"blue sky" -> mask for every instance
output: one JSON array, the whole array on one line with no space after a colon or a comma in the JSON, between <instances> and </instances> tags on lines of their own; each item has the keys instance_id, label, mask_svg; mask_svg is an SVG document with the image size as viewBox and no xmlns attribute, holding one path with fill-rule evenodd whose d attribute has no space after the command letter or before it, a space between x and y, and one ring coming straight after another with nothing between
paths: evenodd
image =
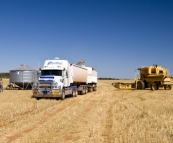
<instances>
[{"instance_id":1,"label":"blue sky","mask_svg":"<svg viewBox=\"0 0 173 143\"><path fill-rule=\"evenodd\" d=\"M173 76L173 0L88 0L0 0L0 68L0 72L6 72L22 64L26 64L36 69L43 64L45 59L53 59L58 56L61 59L67 60L71 63L76 63L79 61L84 60L86 66L93 66L98 72L98 77L127 78L134 78L134 70L140 67L157 64L169 69L172 76Z\"/></svg>"}]
</instances>

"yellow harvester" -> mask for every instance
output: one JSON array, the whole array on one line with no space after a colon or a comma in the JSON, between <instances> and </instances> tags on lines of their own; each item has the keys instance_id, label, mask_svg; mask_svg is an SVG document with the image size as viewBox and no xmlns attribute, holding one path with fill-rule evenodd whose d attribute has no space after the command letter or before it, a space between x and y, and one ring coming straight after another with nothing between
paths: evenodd
<instances>
[{"instance_id":1,"label":"yellow harvester","mask_svg":"<svg viewBox=\"0 0 173 143\"><path fill-rule=\"evenodd\" d=\"M128 89L133 88L140 89L151 88L153 90L158 90L160 86L161 87L164 87L165 90L171 90L173 83L171 83L171 78L167 69L157 65L152 65L154 66L147 66L140 68L138 68L140 76L139 78L136 78L134 83L120 83L122 82L112 83L116 88L123 89Z\"/></svg>"}]
</instances>

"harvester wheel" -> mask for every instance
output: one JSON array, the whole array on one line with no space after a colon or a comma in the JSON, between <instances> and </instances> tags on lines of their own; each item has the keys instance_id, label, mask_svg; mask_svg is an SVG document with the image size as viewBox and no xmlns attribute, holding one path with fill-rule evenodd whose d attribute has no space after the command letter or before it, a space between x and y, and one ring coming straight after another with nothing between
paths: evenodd
<instances>
[{"instance_id":1,"label":"harvester wheel","mask_svg":"<svg viewBox=\"0 0 173 143\"><path fill-rule=\"evenodd\" d=\"M160 87L156 84L154 83L152 84L151 85L151 90L158 90L159 88Z\"/></svg>"},{"instance_id":2,"label":"harvester wheel","mask_svg":"<svg viewBox=\"0 0 173 143\"><path fill-rule=\"evenodd\" d=\"M168 85L169 90L173 89L172 88L172 86L170 85Z\"/></svg>"},{"instance_id":3,"label":"harvester wheel","mask_svg":"<svg viewBox=\"0 0 173 143\"><path fill-rule=\"evenodd\" d=\"M140 79L137 83L137 89L145 89L145 83L141 80Z\"/></svg>"},{"instance_id":4,"label":"harvester wheel","mask_svg":"<svg viewBox=\"0 0 173 143\"><path fill-rule=\"evenodd\" d=\"M167 90L171 90L172 88L172 86L170 85L164 85L164 89Z\"/></svg>"}]
</instances>

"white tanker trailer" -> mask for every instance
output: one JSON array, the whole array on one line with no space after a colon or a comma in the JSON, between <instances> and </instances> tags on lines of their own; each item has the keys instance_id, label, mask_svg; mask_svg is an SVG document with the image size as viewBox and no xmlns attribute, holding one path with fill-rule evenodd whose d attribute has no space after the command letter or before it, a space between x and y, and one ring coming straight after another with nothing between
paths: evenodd
<instances>
[{"instance_id":1,"label":"white tanker trailer","mask_svg":"<svg viewBox=\"0 0 173 143\"><path fill-rule=\"evenodd\" d=\"M41 75L38 80L38 81L33 84L33 97L37 98L38 99L48 97L52 97L56 98L59 97L63 100L64 99L66 95L70 95L71 97L75 97L79 94L86 94L89 90L89 92L96 91L97 89L97 71L96 71L91 67L79 66L75 64L71 64L66 60L60 60L57 58L53 59L55 60L46 60L42 69L41 70Z\"/></svg>"}]
</instances>

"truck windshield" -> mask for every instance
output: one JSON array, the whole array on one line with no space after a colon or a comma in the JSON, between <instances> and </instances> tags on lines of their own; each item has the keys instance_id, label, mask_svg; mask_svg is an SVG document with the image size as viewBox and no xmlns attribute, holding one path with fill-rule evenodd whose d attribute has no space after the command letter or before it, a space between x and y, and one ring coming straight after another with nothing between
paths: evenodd
<instances>
[{"instance_id":1,"label":"truck windshield","mask_svg":"<svg viewBox=\"0 0 173 143\"><path fill-rule=\"evenodd\" d=\"M42 70L41 72L41 76L53 75L56 76L62 76L62 70Z\"/></svg>"}]
</instances>

